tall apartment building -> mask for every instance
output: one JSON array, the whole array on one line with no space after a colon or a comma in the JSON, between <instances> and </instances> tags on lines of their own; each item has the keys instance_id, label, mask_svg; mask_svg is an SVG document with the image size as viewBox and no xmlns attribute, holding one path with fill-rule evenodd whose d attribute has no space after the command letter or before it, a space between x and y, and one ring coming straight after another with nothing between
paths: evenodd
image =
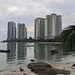
<instances>
[{"instance_id":1,"label":"tall apartment building","mask_svg":"<svg viewBox=\"0 0 75 75\"><path fill-rule=\"evenodd\" d=\"M62 22L61 15L57 15L53 13L53 14L45 16L47 17L45 18L39 18L35 19L35 32L34 30L35 34L35 39L42 39L40 38L49 39L54 38L60 34L62 30Z\"/></svg>"},{"instance_id":2,"label":"tall apartment building","mask_svg":"<svg viewBox=\"0 0 75 75\"><path fill-rule=\"evenodd\" d=\"M38 39L44 39L44 18L36 18L35 21L35 32L34 30L35 34L35 37L33 38Z\"/></svg>"},{"instance_id":3,"label":"tall apartment building","mask_svg":"<svg viewBox=\"0 0 75 75\"><path fill-rule=\"evenodd\" d=\"M62 22L61 15L51 14L52 15L47 15L45 21L45 39L49 39L54 38L59 35L62 30Z\"/></svg>"},{"instance_id":4,"label":"tall apartment building","mask_svg":"<svg viewBox=\"0 0 75 75\"><path fill-rule=\"evenodd\" d=\"M18 39L24 40L22 39L27 39L27 28L26 28L24 23L18 23Z\"/></svg>"},{"instance_id":5,"label":"tall apartment building","mask_svg":"<svg viewBox=\"0 0 75 75\"><path fill-rule=\"evenodd\" d=\"M8 23L8 31L7 36L7 40L15 40L16 38L16 23L12 21L11 21L9 22Z\"/></svg>"}]
</instances>

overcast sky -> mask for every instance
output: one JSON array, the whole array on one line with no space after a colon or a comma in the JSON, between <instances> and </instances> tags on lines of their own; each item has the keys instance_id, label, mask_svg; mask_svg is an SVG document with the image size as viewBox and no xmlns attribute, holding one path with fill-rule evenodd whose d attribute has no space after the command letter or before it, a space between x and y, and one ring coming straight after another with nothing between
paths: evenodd
<instances>
[{"instance_id":1,"label":"overcast sky","mask_svg":"<svg viewBox=\"0 0 75 75\"><path fill-rule=\"evenodd\" d=\"M74 21L75 23L75 0L0 0L0 40L6 39L7 37L7 25L8 21L13 21L17 23L15 24L20 23L25 23L25 24L28 29L28 38L29 36L34 37L34 19L38 17L43 17L44 19L46 15L51 15L49 14L56 13L58 15L62 15L62 27L64 28L69 25L71 24L75 24Z\"/></svg>"}]
</instances>

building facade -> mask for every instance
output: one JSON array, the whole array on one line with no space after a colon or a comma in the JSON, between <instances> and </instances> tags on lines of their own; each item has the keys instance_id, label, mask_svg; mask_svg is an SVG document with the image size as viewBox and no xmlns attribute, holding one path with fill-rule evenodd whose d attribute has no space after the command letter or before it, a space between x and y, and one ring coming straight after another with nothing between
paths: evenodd
<instances>
[{"instance_id":1,"label":"building facade","mask_svg":"<svg viewBox=\"0 0 75 75\"><path fill-rule=\"evenodd\" d=\"M44 39L44 27L45 21L44 23L44 18L36 18L35 21L35 32L34 30L35 34L34 36L36 36L33 38L38 39Z\"/></svg>"},{"instance_id":2,"label":"building facade","mask_svg":"<svg viewBox=\"0 0 75 75\"><path fill-rule=\"evenodd\" d=\"M18 39L23 40L23 39L27 39L27 28L26 28L24 23L18 23Z\"/></svg>"},{"instance_id":3,"label":"building facade","mask_svg":"<svg viewBox=\"0 0 75 75\"><path fill-rule=\"evenodd\" d=\"M45 21L45 39L49 39L54 38L60 34L62 30L62 22L61 15L51 14L52 15L47 15Z\"/></svg>"},{"instance_id":4,"label":"building facade","mask_svg":"<svg viewBox=\"0 0 75 75\"><path fill-rule=\"evenodd\" d=\"M7 36L7 40L15 40L16 38L16 23L12 21L11 21L9 22L8 23L8 31Z\"/></svg>"},{"instance_id":5,"label":"building facade","mask_svg":"<svg viewBox=\"0 0 75 75\"><path fill-rule=\"evenodd\" d=\"M58 36L59 36L60 32L61 34L62 28L62 20L61 15L59 15L52 13L54 14L48 15L46 15L46 18L39 18L35 19L35 29L34 27L35 31L34 30L35 36L34 34L35 37L33 38L38 39L53 39Z\"/></svg>"}]
</instances>

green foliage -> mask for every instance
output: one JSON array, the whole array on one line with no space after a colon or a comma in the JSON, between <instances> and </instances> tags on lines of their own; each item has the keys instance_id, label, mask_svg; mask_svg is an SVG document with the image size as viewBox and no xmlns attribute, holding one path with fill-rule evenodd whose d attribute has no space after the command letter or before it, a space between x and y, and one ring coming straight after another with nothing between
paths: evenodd
<instances>
[{"instance_id":1,"label":"green foliage","mask_svg":"<svg viewBox=\"0 0 75 75\"><path fill-rule=\"evenodd\" d=\"M32 37L30 37L28 38L32 40Z\"/></svg>"},{"instance_id":2,"label":"green foliage","mask_svg":"<svg viewBox=\"0 0 75 75\"><path fill-rule=\"evenodd\" d=\"M62 32L60 35L60 41L63 42L64 48L67 50L71 50L75 48L75 25L72 25L68 27L64 30Z\"/></svg>"}]
</instances>

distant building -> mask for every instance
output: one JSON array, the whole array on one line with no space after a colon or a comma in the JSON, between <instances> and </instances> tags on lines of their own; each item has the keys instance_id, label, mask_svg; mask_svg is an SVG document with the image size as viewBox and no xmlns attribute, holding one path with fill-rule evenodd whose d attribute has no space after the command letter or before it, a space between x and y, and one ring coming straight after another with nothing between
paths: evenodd
<instances>
[{"instance_id":1,"label":"distant building","mask_svg":"<svg viewBox=\"0 0 75 75\"><path fill-rule=\"evenodd\" d=\"M54 38L60 34L62 30L62 22L61 15L51 14L52 15L47 15L45 21L45 39L49 39Z\"/></svg>"},{"instance_id":2,"label":"distant building","mask_svg":"<svg viewBox=\"0 0 75 75\"><path fill-rule=\"evenodd\" d=\"M52 39L58 36L59 36L60 32L61 34L62 28L62 22L61 15L57 15L53 13L53 14L45 16L47 17L45 18L39 18L35 19L35 29L34 34L35 32L35 37L33 38L38 39Z\"/></svg>"},{"instance_id":3,"label":"distant building","mask_svg":"<svg viewBox=\"0 0 75 75\"><path fill-rule=\"evenodd\" d=\"M27 28L26 28L24 23L20 24L22 23L18 23L18 39L23 40L23 39L27 39Z\"/></svg>"},{"instance_id":4,"label":"distant building","mask_svg":"<svg viewBox=\"0 0 75 75\"><path fill-rule=\"evenodd\" d=\"M25 27L25 37L27 40L27 27Z\"/></svg>"},{"instance_id":5,"label":"distant building","mask_svg":"<svg viewBox=\"0 0 75 75\"><path fill-rule=\"evenodd\" d=\"M35 21L35 32L34 30L35 34L35 39L44 39L44 18L36 18Z\"/></svg>"},{"instance_id":6,"label":"distant building","mask_svg":"<svg viewBox=\"0 0 75 75\"><path fill-rule=\"evenodd\" d=\"M16 23L12 21L11 21L9 22L8 23L8 31L7 36L7 40L15 40L16 38Z\"/></svg>"}]
</instances>

